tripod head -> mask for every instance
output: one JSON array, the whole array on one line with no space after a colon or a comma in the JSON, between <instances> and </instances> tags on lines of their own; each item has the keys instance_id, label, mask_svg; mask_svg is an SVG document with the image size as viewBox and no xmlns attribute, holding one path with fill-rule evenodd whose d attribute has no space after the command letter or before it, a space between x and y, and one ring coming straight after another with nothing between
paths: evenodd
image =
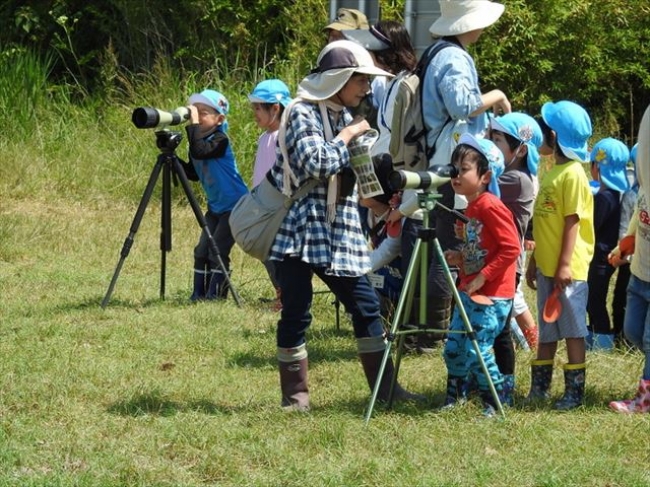
<instances>
[{"instance_id":1,"label":"tripod head","mask_svg":"<svg viewBox=\"0 0 650 487\"><path fill-rule=\"evenodd\" d=\"M164 129L155 132L156 138L156 144L159 149L164 153L169 154L173 153L180 143L182 139L182 135L181 132L171 131Z\"/></svg>"}]
</instances>

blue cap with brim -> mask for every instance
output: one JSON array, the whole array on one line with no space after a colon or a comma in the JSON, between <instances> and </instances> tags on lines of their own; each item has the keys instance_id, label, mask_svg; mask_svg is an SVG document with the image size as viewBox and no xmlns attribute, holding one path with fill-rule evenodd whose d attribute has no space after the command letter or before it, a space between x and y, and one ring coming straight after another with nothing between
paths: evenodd
<instances>
[{"instance_id":1,"label":"blue cap with brim","mask_svg":"<svg viewBox=\"0 0 650 487\"><path fill-rule=\"evenodd\" d=\"M485 156L488 162L488 167L492 174L488 186L487 190L500 198L500 192L498 184L498 178L504 173L504 161L503 154L499 148L494 143L488 139L481 138L477 138L470 134L466 133L459 138L458 143L468 145L476 150Z\"/></svg>"},{"instance_id":2,"label":"blue cap with brim","mask_svg":"<svg viewBox=\"0 0 650 487\"><path fill-rule=\"evenodd\" d=\"M528 150L527 165L529 172L533 175L537 175L540 156L538 150L541 146L543 142L543 135L541 129L535 119L525 113L517 112L513 112L495 118L491 118L490 125L492 129L509 135L526 145Z\"/></svg>"},{"instance_id":3,"label":"blue cap with brim","mask_svg":"<svg viewBox=\"0 0 650 487\"><path fill-rule=\"evenodd\" d=\"M622 142L613 138L606 138L601 140L593 147L590 158L591 162L597 164L599 170L601 183L613 190L621 192L625 192L629 187L629 183L626 174L626 166L630 158L630 154L626 145Z\"/></svg>"},{"instance_id":4,"label":"blue cap with brim","mask_svg":"<svg viewBox=\"0 0 650 487\"><path fill-rule=\"evenodd\" d=\"M285 107L291 102L291 98L289 89L285 83L278 79L269 79L258 83L248 98L251 103L261 103L280 104Z\"/></svg>"},{"instance_id":5,"label":"blue cap with brim","mask_svg":"<svg viewBox=\"0 0 650 487\"><path fill-rule=\"evenodd\" d=\"M548 102L543 105L541 111L542 117L544 121L557 135L557 142L563 152L568 158L586 163L588 159L588 140L592 133L592 126L590 118L587 112L579 105L573 102L564 100L557 102Z\"/></svg>"},{"instance_id":6,"label":"blue cap with brim","mask_svg":"<svg viewBox=\"0 0 650 487\"><path fill-rule=\"evenodd\" d=\"M211 107L221 114L225 116L229 113L229 104L224 95L214 90L206 89L200 93L196 93L190 96L189 100L189 104L192 105L200 103Z\"/></svg>"}]
</instances>

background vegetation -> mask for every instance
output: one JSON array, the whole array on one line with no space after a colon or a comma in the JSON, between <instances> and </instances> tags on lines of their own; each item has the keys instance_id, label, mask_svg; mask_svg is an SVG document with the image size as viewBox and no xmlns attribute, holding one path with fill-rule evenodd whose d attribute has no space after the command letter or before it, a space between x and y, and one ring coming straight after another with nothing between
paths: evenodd
<instances>
[{"instance_id":1,"label":"background vegetation","mask_svg":"<svg viewBox=\"0 0 650 487\"><path fill-rule=\"evenodd\" d=\"M561 415L542 404L522 404L529 385L529 353L518 351L517 404L503 421L484 421L476 404L444 413L435 411L442 401L445 372L442 356L405 358L400 378L409 388L428 395L425 405L400 405L390 414L379 408L367 428L361 419L369 397L345 315L338 329L329 293L317 295L309 338L313 411L305 416L280 412L274 336L277 316L258 300L274 296L262 265L233 249L233 280L245 304L240 308L232 302L188 304L191 282L192 250L200 231L181 190L173 189L173 248L167 259L165 300L160 300L160 186L155 190L107 308L99 308L158 152L153 131L135 129L130 120L134 106L177 107L193 92L210 85L225 92L232 103L231 134L240 168L249 181L258 133L245 97L259 79L279 75L294 87L318 53L327 12L324 1L121 1L88 2L58 1L6 1L0 4L0 274L0 486L397 485L648 486L647 416L624 417L607 411L608 400L631 395L642 365L642 354L630 350L588 355L587 406ZM499 86L533 113L543 100L562 94L589 103L602 134L614 119L621 134L635 134L637 113L648 104L647 55L648 25L641 22L649 7L642 1L546 1L508 2L506 18L487 33L476 53L486 87ZM563 390L559 368L566 354L560 350L553 386L555 396ZM400 1L382 2L386 15L401 12Z\"/></svg>"}]
</instances>

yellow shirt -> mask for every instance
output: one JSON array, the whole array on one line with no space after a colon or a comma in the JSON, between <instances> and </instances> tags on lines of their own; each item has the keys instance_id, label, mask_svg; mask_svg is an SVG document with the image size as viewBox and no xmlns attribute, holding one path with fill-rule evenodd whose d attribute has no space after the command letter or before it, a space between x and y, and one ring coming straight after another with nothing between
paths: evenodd
<instances>
[{"instance_id":1,"label":"yellow shirt","mask_svg":"<svg viewBox=\"0 0 650 487\"><path fill-rule=\"evenodd\" d=\"M593 224L593 199L587 177L581 163L577 161L571 161L561 165L554 165L545 175L541 182L540 189L535 202L533 217L533 235L535 242L535 254L536 265L544 276L551 277L555 275L561 250L565 221L565 217L576 214L579 218L579 228L570 263L571 274L574 280L586 281L590 262L593 256L595 239Z\"/></svg>"}]
</instances>

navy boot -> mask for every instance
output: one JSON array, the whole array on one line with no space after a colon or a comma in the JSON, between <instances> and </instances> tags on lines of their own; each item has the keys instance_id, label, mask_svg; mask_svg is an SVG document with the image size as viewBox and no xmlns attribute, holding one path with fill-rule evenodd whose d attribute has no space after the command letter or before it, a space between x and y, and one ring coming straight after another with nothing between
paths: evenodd
<instances>
[{"instance_id":1,"label":"navy boot","mask_svg":"<svg viewBox=\"0 0 650 487\"><path fill-rule=\"evenodd\" d=\"M219 270L213 269L210 275L210 279L208 289L205 296L205 299L210 300L221 299L225 282L225 275Z\"/></svg>"},{"instance_id":2,"label":"navy boot","mask_svg":"<svg viewBox=\"0 0 650 487\"><path fill-rule=\"evenodd\" d=\"M206 271L204 270L194 269L193 284L193 292L190 297L190 301L194 302L202 300L206 298Z\"/></svg>"}]
</instances>

